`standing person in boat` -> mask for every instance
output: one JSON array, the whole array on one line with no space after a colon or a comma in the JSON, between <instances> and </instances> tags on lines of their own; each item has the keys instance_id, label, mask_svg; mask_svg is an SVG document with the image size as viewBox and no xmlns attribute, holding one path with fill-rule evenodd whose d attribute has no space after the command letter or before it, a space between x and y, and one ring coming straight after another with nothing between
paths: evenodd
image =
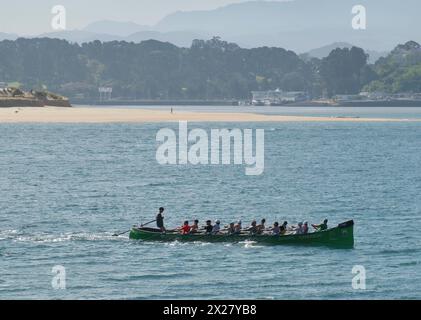
<instances>
[{"instance_id":1,"label":"standing person in boat","mask_svg":"<svg viewBox=\"0 0 421 320\"><path fill-rule=\"evenodd\" d=\"M220 220L216 220L212 230L212 234L214 234L214 235L219 233L220 231Z\"/></svg>"},{"instance_id":2,"label":"standing person in boat","mask_svg":"<svg viewBox=\"0 0 421 320\"><path fill-rule=\"evenodd\" d=\"M156 223L158 230L159 228L162 233L166 232L166 230L164 226L164 218L163 214L165 209L162 206L160 209L159 207L159 212L156 217Z\"/></svg>"},{"instance_id":3,"label":"standing person in boat","mask_svg":"<svg viewBox=\"0 0 421 320\"><path fill-rule=\"evenodd\" d=\"M265 227L266 219L262 219L261 222L262 223L257 226L257 234L261 234L265 231Z\"/></svg>"},{"instance_id":4,"label":"standing person in boat","mask_svg":"<svg viewBox=\"0 0 421 320\"><path fill-rule=\"evenodd\" d=\"M207 220L206 222L206 226L203 227L203 230L204 228L206 234L211 234L213 229L212 223L211 220Z\"/></svg>"},{"instance_id":5,"label":"standing person in boat","mask_svg":"<svg viewBox=\"0 0 421 320\"><path fill-rule=\"evenodd\" d=\"M273 235L279 236L281 232L281 229L278 222L275 222L272 229L271 228L272 234Z\"/></svg>"},{"instance_id":6,"label":"standing person in boat","mask_svg":"<svg viewBox=\"0 0 421 320\"><path fill-rule=\"evenodd\" d=\"M328 229L328 219L326 219L323 221L324 222L318 225L314 224L311 226L317 230L315 231L324 231Z\"/></svg>"},{"instance_id":7,"label":"standing person in boat","mask_svg":"<svg viewBox=\"0 0 421 320\"><path fill-rule=\"evenodd\" d=\"M191 227L190 233L197 233L199 229L199 220L194 220L194 222L192 226Z\"/></svg>"}]
</instances>

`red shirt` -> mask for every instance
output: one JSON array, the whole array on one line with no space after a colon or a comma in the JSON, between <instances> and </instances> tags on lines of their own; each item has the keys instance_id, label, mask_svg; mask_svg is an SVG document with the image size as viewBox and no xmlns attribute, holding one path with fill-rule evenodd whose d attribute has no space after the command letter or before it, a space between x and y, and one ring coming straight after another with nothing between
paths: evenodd
<instances>
[{"instance_id":1,"label":"red shirt","mask_svg":"<svg viewBox=\"0 0 421 320\"><path fill-rule=\"evenodd\" d=\"M183 225L181 228L183 234L188 234L190 232L191 228L189 225Z\"/></svg>"}]
</instances>

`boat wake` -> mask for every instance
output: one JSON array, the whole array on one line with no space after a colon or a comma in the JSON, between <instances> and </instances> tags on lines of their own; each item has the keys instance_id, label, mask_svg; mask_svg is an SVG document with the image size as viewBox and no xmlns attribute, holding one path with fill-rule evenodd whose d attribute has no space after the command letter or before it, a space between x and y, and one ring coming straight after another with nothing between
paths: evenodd
<instances>
[{"instance_id":1,"label":"boat wake","mask_svg":"<svg viewBox=\"0 0 421 320\"><path fill-rule=\"evenodd\" d=\"M22 231L16 230L5 230L0 232L0 240L7 240L15 242L22 242L45 243L72 242L73 241L123 241L121 240L127 241L129 237L125 236L121 236L115 237L111 232L93 233L82 232L76 233L63 233L59 234L43 233L30 234Z\"/></svg>"},{"instance_id":2,"label":"boat wake","mask_svg":"<svg viewBox=\"0 0 421 320\"><path fill-rule=\"evenodd\" d=\"M164 243L164 245L172 247L177 246L189 246L193 245L200 246L208 246L214 244L209 242L193 241L188 243L186 242L176 241L178 240L172 242L168 242ZM151 243L155 243L153 242L148 242Z\"/></svg>"},{"instance_id":3,"label":"boat wake","mask_svg":"<svg viewBox=\"0 0 421 320\"><path fill-rule=\"evenodd\" d=\"M261 248L264 246L258 245L259 244L255 241L251 241L247 240L245 241L239 242L239 244L244 245L244 248Z\"/></svg>"},{"instance_id":4,"label":"boat wake","mask_svg":"<svg viewBox=\"0 0 421 320\"><path fill-rule=\"evenodd\" d=\"M17 230L12 229L10 230L6 230L0 231L0 241L5 240L12 238L18 234L20 232Z\"/></svg>"}]
</instances>

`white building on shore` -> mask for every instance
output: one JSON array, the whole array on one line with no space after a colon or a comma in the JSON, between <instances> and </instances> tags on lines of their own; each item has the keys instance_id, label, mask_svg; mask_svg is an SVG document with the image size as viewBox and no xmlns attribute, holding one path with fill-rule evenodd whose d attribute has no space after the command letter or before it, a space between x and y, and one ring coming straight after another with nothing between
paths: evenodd
<instances>
[{"instance_id":1,"label":"white building on shore","mask_svg":"<svg viewBox=\"0 0 421 320\"><path fill-rule=\"evenodd\" d=\"M260 91L252 91L252 104L256 106L260 106L267 105L269 106L274 105L284 105L289 103L293 103L308 100L308 95L304 92L300 91L292 92L287 92L277 89L278 90Z\"/></svg>"}]
</instances>

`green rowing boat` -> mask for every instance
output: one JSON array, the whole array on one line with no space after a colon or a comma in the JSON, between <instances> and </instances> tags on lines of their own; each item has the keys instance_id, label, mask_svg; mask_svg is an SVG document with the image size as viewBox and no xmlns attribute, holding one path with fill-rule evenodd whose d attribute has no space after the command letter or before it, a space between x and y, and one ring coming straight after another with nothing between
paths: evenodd
<instances>
[{"instance_id":1,"label":"green rowing boat","mask_svg":"<svg viewBox=\"0 0 421 320\"><path fill-rule=\"evenodd\" d=\"M353 248L354 244L354 238L353 233L354 221L350 221L342 223L335 227L322 231L305 234L269 235L270 234L256 235L251 235L247 233L232 235L222 234L212 235L201 233L197 233L185 235L174 232L161 233L159 230L151 228L142 228L134 227L130 233L130 239L148 241L174 242L172 241L189 242L231 242L254 241L258 243L269 245L319 245L343 248Z\"/></svg>"}]
</instances>

